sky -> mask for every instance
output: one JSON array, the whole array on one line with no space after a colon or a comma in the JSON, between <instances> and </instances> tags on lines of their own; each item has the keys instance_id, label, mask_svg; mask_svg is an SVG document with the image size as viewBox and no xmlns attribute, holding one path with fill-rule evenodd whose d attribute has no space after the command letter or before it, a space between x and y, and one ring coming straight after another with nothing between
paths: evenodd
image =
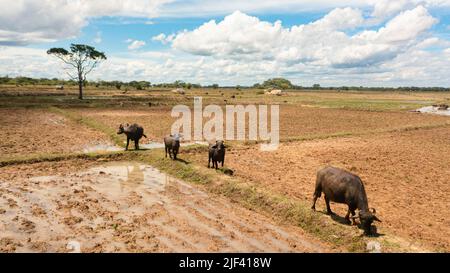
<instances>
[{"instance_id":1,"label":"sky","mask_svg":"<svg viewBox=\"0 0 450 273\"><path fill-rule=\"evenodd\" d=\"M106 54L107 60L87 76L89 80L119 80L123 81L144 80L154 83L181 81L204 84L237 85L252 85L273 77L283 77L298 85L307 86L318 84L325 86L433 86L450 87L450 0L306 0L302 1L284 0L273 1L265 0L229 1L199 0L108 0L0 0L0 6L7 7L0 10L0 76L23 76L67 79L66 68L57 58L45 54L48 49L54 47L69 47L71 43L89 44Z\"/></svg>"}]
</instances>

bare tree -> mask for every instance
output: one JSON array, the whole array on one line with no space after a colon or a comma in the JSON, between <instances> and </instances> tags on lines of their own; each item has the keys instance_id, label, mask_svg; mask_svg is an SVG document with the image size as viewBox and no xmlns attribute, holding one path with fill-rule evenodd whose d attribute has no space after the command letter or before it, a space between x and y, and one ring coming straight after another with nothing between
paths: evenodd
<instances>
[{"instance_id":1,"label":"bare tree","mask_svg":"<svg viewBox=\"0 0 450 273\"><path fill-rule=\"evenodd\" d=\"M47 51L47 54L53 55L62 61L70 67L68 68L74 68L76 71L76 75L67 71L66 73L68 74L70 78L78 82L79 90L79 99L83 99L83 86L86 79L86 75L92 71L101 61L106 60L105 53L97 51L94 47L88 45L78 44L71 44L70 51L63 48L52 48Z\"/></svg>"}]
</instances>

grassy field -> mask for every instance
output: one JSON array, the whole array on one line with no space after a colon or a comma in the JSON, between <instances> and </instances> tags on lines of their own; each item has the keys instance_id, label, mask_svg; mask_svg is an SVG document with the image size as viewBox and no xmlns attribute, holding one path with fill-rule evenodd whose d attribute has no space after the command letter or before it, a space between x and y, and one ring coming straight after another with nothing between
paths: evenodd
<instances>
[{"instance_id":1,"label":"grassy field","mask_svg":"<svg viewBox=\"0 0 450 273\"><path fill-rule=\"evenodd\" d=\"M26 176L33 176L38 162L62 162L69 167L73 161L80 165L95 165L105 161L131 160L148 163L162 171L191 183L218 198L224 197L245 208L253 210L283 225L297 226L336 251L364 251L366 241L378 240L385 251L450 251L448 203L445 193L450 191L446 182L450 174L448 166L450 151L450 119L446 117L415 113L409 111L423 106L450 102L450 93L417 92L295 91L279 96L261 94L261 90L211 89L188 90L184 96L160 89L130 90L87 89L85 101L76 100L76 88L59 91L47 86L0 86L0 135L3 140L0 146L1 180L15 180L22 169ZM234 171L233 177L207 168L207 153L205 147L197 146L182 149L179 162L164 159L162 151L157 149L145 151L86 153L86 148L98 145L123 145L123 138L115 133L119 123L136 122L144 126L148 139L142 142L161 141L163 136L168 134L173 120L170 115L171 107L178 104L192 105L195 96L203 96L203 104L280 104L280 136L282 143L276 152L261 152L258 145L241 142L232 142L224 165ZM357 227L346 225L321 213L312 213L309 209L316 171L324 165L334 165L358 173L365 183L371 206L376 207L383 222L377 225L381 237L369 238L360 236L361 232ZM46 167L62 175L71 168L59 170L56 163ZM342 216L345 206L334 204L333 208ZM323 201L318 201L322 210Z\"/></svg>"}]
</instances>

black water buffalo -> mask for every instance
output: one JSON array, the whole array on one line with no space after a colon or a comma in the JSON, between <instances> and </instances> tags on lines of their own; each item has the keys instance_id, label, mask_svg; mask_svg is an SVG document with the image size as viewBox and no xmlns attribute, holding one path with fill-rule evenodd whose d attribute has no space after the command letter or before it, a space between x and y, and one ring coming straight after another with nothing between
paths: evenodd
<instances>
[{"instance_id":1,"label":"black water buffalo","mask_svg":"<svg viewBox=\"0 0 450 273\"><path fill-rule=\"evenodd\" d=\"M170 157L170 158L174 160L176 160L177 155L179 151L180 144L180 140L181 136L177 134L173 135L167 136L164 138L165 150L165 156L166 158L168 153ZM173 158L172 156L173 154Z\"/></svg>"},{"instance_id":2,"label":"black water buffalo","mask_svg":"<svg viewBox=\"0 0 450 273\"><path fill-rule=\"evenodd\" d=\"M221 162L222 167L224 166L225 150L226 146L225 148L224 142L220 140L221 141L216 141L216 143L214 144L210 144L209 148L208 167L209 169L210 165L211 160L213 165L212 167L216 169L218 168L218 162Z\"/></svg>"},{"instance_id":3,"label":"black water buffalo","mask_svg":"<svg viewBox=\"0 0 450 273\"><path fill-rule=\"evenodd\" d=\"M144 134L144 130L143 127L142 127L137 124L133 124L131 125L127 124L124 126L120 123L118 133L116 134L120 134L124 133L127 137L126 151L127 149L128 151L129 141L132 140L135 142L135 149L138 150L139 148L139 141L142 137L143 135L146 139L148 137Z\"/></svg>"},{"instance_id":4,"label":"black water buffalo","mask_svg":"<svg viewBox=\"0 0 450 273\"><path fill-rule=\"evenodd\" d=\"M348 205L348 211L345 218L350 224L350 212L352 215L353 224L355 224L355 218L359 218L365 234L370 234L371 225L373 221L377 221L382 222L375 216L376 210L369 211L367 195L366 194L363 183L359 177L347 171L333 167L325 167L317 172L317 176L313 201L312 209L315 210L315 204L323 191L327 209L327 214L334 214L331 210L329 202L331 201L339 203L343 203ZM355 217L355 210L359 209L359 215Z\"/></svg>"}]
</instances>

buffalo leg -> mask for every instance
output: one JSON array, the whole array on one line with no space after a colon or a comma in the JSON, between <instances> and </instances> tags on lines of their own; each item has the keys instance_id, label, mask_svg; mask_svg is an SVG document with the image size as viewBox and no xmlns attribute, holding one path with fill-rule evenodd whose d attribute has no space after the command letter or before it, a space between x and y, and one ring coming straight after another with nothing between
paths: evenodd
<instances>
[{"instance_id":1,"label":"buffalo leg","mask_svg":"<svg viewBox=\"0 0 450 273\"><path fill-rule=\"evenodd\" d=\"M313 203L311 207L312 210L316 210L315 206L316 200L317 202L317 198L318 197L314 196L313 201Z\"/></svg>"},{"instance_id":2,"label":"buffalo leg","mask_svg":"<svg viewBox=\"0 0 450 273\"><path fill-rule=\"evenodd\" d=\"M167 159L167 155L168 149L169 148L165 147L165 156Z\"/></svg>"},{"instance_id":3,"label":"buffalo leg","mask_svg":"<svg viewBox=\"0 0 450 273\"><path fill-rule=\"evenodd\" d=\"M127 137L126 150L128 150L129 142L130 139L128 138Z\"/></svg>"},{"instance_id":4,"label":"buffalo leg","mask_svg":"<svg viewBox=\"0 0 450 273\"><path fill-rule=\"evenodd\" d=\"M319 197L318 195L314 194L313 201L313 203L311 209L315 210L316 209L315 205L317 200Z\"/></svg>"},{"instance_id":5,"label":"buffalo leg","mask_svg":"<svg viewBox=\"0 0 450 273\"><path fill-rule=\"evenodd\" d=\"M355 216L355 209L350 209L350 211L353 217ZM356 221L355 218L352 218L352 224L355 225L356 225Z\"/></svg>"},{"instance_id":6,"label":"buffalo leg","mask_svg":"<svg viewBox=\"0 0 450 273\"><path fill-rule=\"evenodd\" d=\"M135 140L135 149L138 150L139 150L139 140Z\"/></svg>"},{"instance_id":7,"label":"buffalo leg","mask_svg":"<svg viewBox=\"0 0 450 273\"><path fill-rule=\"evenodd\" d=\"M218 167L218 161L215 161L215 168L217 171Z\"/></svg>"},{"instance_id":8,"label":"buffalo leg","mask_svg":"<svg viewBox=\"0 0 450 273\"><path fill-rule=\"evenodd\" d=\"M169 154L169 156L172 160L172 149L169 148L168 150Z\"/></svg>"},{"instance_id":9,"label":"buffalo leg","mask_svg":"<svg viewBox=\"0 0 450 273\"><path fill-rule=\"evenodd\" d=\"M210 168L211 157L208 157L208 168Z\"/></svg>"},{"instance_id":10,"label":"buffalo leg","mask_svg":"<svg viewBox=\"0 0 450 273\"><path fill-rule=\"evenodd\" d=\"M350 224L351 223L350 218L350 216L351 210L349 206L347 213L345 217L346 222Z\"/></svg>"},{"instance_id":11,"label":"buffalo leg","mask_svg":"<svg viewBox=\"0 0 450 273\"><path fill-rule=\"evenodd\" d=\"M331 210L330 206L330 202L329 197L328 199L326 195L324 196L326 204L327 212L328 215L332 215L334 214Z\"/></svg>"},{"instance_id":12,"label":"buffalo leg","mask_svg":"<svg viewBox=\"0 0 450 273\"><path fill-rule=\"evenodd\" d=\"M224 160L222 160L221 164L222 162L222 169L224 165Z\"/></svg>"}]
</instances>

